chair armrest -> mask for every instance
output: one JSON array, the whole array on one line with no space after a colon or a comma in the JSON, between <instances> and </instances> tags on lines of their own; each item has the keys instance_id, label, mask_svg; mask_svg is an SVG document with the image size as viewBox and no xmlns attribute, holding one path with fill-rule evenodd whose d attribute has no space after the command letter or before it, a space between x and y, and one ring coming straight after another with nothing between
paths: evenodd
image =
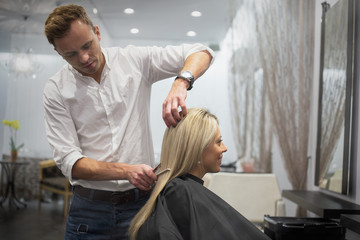
<instances>
[{"instance_id":1,"label":"chair armrest","mask_svg":"<svg viewBox=\"0 0 360 240\"><path fill-rule=\"evenodd\" d=\"M40 166L40 168L46 168L56 166L55 161L52 159L48 159L50 160L44 160L39 162Z\"/></svg>"},{"instance_id":2,"label":"chair armrest","mask_svg":"<svg viewBox=\"0 0 360 240\"><path fill-rule=\"evenodd\" d=\"M286 216L285 213L286 215L285 205L284 201L281 199L277 200L276 199L275 206L275 216Z\"/></svg>"},{"instance_id":3,"label":"chair armrest","mask_svg":"<svg viewBox=\"0 0 360 240\"><path fill-rule=\"evenodd\" d=\"M56 164L54 160L52 159L48 159L50 160L44 160L39 162L40 169L39 172L39 178L41 181L44 177L44 169L49 168L56 167Z\"/></svg>"}]
</instances>

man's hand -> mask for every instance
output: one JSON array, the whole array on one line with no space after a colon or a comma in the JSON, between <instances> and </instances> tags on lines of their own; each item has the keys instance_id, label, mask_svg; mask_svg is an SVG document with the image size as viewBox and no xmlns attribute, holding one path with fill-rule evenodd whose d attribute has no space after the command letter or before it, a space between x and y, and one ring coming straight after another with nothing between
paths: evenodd
<instances>
[{"instance_id":1,"label":"man's hand","mask_svg":"<svg viewBox=\"0 0 360 240\"><path fill-rule=\"evenodd\" d=\"M189 83L185 80L179 78L174 81L174 82L168 95L163 104L163 109L162 113L164 122L167 126L168 127L173 126L174 128L181 119L181 117L179 111L179 105L181 108L184 117L187 113L185 101L185 100L187 96L187 91L188 85Z\"/></svg>"},{"instance_id":2,"label":"man's hand","mask_svg":"<svg viewBox=\"0 0 360 240\"><path fill-rule=\"evenodd\" d=\"M157 179L157 177L153 170L150 166L143 164L139 164L141 165L129 165L129 168L127 172L127 178L131 184L132 184L136 187L142 190L150 190L152 185L154 184Z\"/></svg>"},{"instance_id":3,"label":"man's hand","mask_svg":"<svg viewBox=\"0 0 360 240\"><path fill-rule=\"evenodd\" d=\"M127 180L136 187L142 190L150 190L152 185L154 184L157 179L157 177L153 170L150 166L144 164L134 165L122 163L103 162L88 158L83 157L77 161L74 165L72 169L72 175L73 179L95 180Z\"/></svg>"},{"instance_id":4,"label":"man's hand","mask_svg":"<svg viewBox=\"0 0 360 240\"><path fill-rule=\"evenodd\" d=\"M182 119L179 112L179 105L184 116L186 116L187 112L185 101L187 94L187 90L190 84L190 83L183 79L177 78L174 82L170 91L168 95L163 104L163 119L167 127L173 126L174 127L178 124L176 123ZM213 56L208 50L204 50L197 52L193 53L186 58L184 65L180 72L183 71L190 71L193 75L195 80L201 76L209 67Z\"/></svg>"}]
</instances>

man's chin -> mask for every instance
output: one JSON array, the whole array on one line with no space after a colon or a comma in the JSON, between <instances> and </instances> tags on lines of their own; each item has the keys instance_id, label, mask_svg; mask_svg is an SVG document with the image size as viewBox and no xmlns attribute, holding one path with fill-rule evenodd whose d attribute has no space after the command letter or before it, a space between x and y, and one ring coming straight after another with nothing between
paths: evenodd
<instances>
[{"instance_id":1,"label":"man's chin","mask_svg":"<svg viewBox=\"0 0 360 240\"><path fill-rule=\"evenodd\" d=\"M91 70L87 69L82 69L78 70L77 68L78 72L79 72L84 76L90 76L90 77L96 73L96 69Z\"/></svg>"}]
</instances>

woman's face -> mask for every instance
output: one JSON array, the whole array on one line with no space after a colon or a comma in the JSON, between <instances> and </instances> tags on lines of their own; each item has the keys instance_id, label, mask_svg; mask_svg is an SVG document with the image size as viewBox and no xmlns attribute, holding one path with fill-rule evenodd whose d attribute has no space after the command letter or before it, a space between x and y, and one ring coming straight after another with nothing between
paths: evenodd
<instances>
[{"instance_id":1,"label":"woman's face","mask_svg":"<svg viewBox=\"0 0 360 240\"><path fill-rule=\"evenodd\" d=\"M217 125L217 130L214 139L204 151L202 155L202 160L201 165L205 172L204 174L208 173L212 173L219 172L220 170L220 166L222 162L223 153L227 151L227 149L222 140L221 133L219 128Z\"/></svg>"}]
</instances>

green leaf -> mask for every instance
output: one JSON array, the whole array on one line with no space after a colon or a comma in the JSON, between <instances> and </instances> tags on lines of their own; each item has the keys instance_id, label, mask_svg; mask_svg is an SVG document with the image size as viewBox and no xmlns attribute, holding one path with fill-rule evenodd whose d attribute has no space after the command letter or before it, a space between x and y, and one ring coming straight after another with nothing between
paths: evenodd
<instances>
[{"instance_id":1,"label":"green leaf","mask_svg":"<svg viewBox=\"0 0 360 240\"><path fill-rule=\"evenodd\" d=\"M24 145L24 143L23 143L17 147L16 150L17 150L21 149Z\"/></svg>"}]
</instances>

